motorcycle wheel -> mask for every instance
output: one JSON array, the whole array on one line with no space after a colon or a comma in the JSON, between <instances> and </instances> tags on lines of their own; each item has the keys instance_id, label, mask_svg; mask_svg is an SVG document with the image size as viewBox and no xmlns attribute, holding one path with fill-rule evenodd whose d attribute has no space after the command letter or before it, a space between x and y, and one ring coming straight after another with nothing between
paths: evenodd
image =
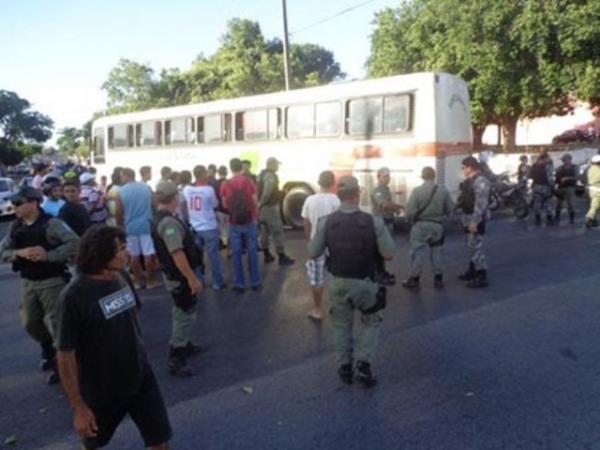
<instances>
[{"instance_id":1,"label":"motorcycle wheel","mask_svg":"<svg viewBox=\"0 0 600 450\"><path fill-rule=\"evenodd\" d=\"M524 219L529 213L529 206L525 198L520 195L514 195L512 199L512 208L515 215L518 219Z\"/></svg>"},{"instance_id":2,"label":"motorcycle wheel","mask_svg":"<svg viewBox=\"0 0 600 450\"><path fill-rule=\"evenodd\" d=\"M493 192L489 199L488 209L491 211L497 211L500 207L501 202L499 197L497 193Z\"/></svg>"}]
</instances>

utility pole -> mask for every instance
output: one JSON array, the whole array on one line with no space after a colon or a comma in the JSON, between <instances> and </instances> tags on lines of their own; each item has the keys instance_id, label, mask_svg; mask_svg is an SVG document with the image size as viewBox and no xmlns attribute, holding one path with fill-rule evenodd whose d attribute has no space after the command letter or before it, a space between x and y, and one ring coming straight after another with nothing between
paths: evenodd
<instances>
[{"instance_id":1,"label":"utility pole","mask_svg":"<svg viewBox=\"0 0 600 450\"><path fill-rule=\"evenodd\" d=\"M285 85L286 92L290 90L290 70L289 47L288 32L287 15L286 0L282 0L282 11L283 15L284 35L283 43L284 63Z\"/></svg>"}]
</instances>

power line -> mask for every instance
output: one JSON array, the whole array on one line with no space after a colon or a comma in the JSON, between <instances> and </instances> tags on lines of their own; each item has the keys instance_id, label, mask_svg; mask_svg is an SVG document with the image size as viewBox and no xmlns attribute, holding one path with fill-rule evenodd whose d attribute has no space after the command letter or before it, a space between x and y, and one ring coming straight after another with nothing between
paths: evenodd
<instances>
[{"instance_id":1,"label":"power line","mask_svg":"<svg viewBox=\"0 0 600 450\"><path fill-rule=\"evenodd\" d=\"M364 6L375 1L376 0L369 0L352 6L340 11L335 14L308 25L307 26L289 33L289 35L294 35L321 24L328 21L335 19L340 16L359 8Z\"/></svg>"}]
</instances>

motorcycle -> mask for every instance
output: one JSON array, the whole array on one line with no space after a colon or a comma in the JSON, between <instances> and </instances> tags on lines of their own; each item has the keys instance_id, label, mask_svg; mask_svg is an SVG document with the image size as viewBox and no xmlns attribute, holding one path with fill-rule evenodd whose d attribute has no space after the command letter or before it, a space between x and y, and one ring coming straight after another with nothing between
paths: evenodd
<instances>
[{"instance_id":1,"label":"motorcycle","mask_svg":"<svg viewBox=\"0 0 600 450\"><path fill-rule=\"evenodd\" d=\"M490 211L495 211L503 207L512 209L515 216L519 219L524 219L529 213L529 207L525 193L525 187L519 184L510 182L508 175L504 174L496 177L495 181L491 183L490 197L488 206Z\"/></svg>"}]
</instances>

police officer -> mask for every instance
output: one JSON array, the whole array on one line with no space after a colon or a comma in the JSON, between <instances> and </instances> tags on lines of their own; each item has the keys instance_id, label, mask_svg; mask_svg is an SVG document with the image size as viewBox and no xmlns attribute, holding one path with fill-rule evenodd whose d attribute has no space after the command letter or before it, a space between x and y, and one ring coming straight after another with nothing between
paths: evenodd
<instances>
[{"instance_id":1,"label":"police officer","mask_svg":"<svg viewBox=\"0 0 600 450\"><path fill-rule=\"evenodd\" d=\"M527 188L527 184L531 167L529 164L529 160L527 155L521 155L519 159L520 163L517 169L517 179L519 187L526 192Z\"/></svg>"},{"instance_id":2,"label":"police officer","mask_svg":"<svg viewBox=\"0 0 600 450\"><path fill-rule=\"evenodd\" d=\"M467 287L476 288L486 287L488 283L487 276L487 264L483 246L483 237L485 233L489 214L488 208L490 185L489 180L480 174L477 160L471 156L462 159L462 168L465 179L460 185L460 194L457 207L463 211L461 220L466 234L466 245L469 257L469 266L466 272L459 276L459 280L468 281Z\"/></svg>"},{"instance_id":3,"label":"police officer","mask_svg":"<svg viewBox=\"0 0 600 450\"><path fill-rule=\"evenodd\" d=\"M561 214L563 203L566 202L569 215L569 223L574 224L575 213L574 206L575 192L577 181L577 167L572 162L572 157L568 152L561 157L563 164L557 168L555 176L557 201L554 220L556 224L560 223Z\"/></svg>"},{"instance_id":4,"label":"police officer","mask_svg":"<svg viewBox=\"0 0 600 450\"><path fill-rule=\"evenodd\" d=\"M383 167L377 171L377 185L371 193L371 203L373 207L373 214L382 217L382 218L391 235L393 233L394 217L395 213L401 210L402 206L393 202L389 185L391 181L391 176L389 168ZM383 259L379 259L377 263L377 277L382 284L391 285L395 284L395 276L387 271Z\"/></svg>"},{"instance_id":5,"label":"police officer","mask_svg":"<svg viewBox=\"0 0 600 450\"><path fill-rule=\"evenodd\" d=\"M258 185L260 240L260 245L263 251L265 264L274 261L274 258L270 252L269 247L269 235L271 235L275 243L280 265L290 265L294 263L294 260L285 254L283 224L281 219L279 206L281 195L277 173L279 166L279 162L276 158L270 157L266 163L266 169L259 174Z\"/></svg>"},{"instance_id":6,"label":"police officer","mask_svg":"<svg viewBox=\"0 0 600 450\"><path fill-rule=\"evenodd\" d=\"M407 218L412 225L410 233L410 249L411 266L410 277L401 284L406 288L413 289L418 287L428 247L430 251L430 257L434 275L434 287L443 288L442 249L444 241L444 229L443 224L444 218L452 212L454 205L447 190L443 187L435 184L436 173L432 167L423 167L422 172L423 184L412 191L408 201L406 212Z\"/></svg>"},{"instance_id":7,"label":"police officer","mask_svg":"<svg viewBox=\"0 0 600 450\"><path fill-rule=\"evenodd\" d=\"M554 190L554 179L553 174L554 170L551 158L548 153L541 153L536 162L532 166L530 170L530 177L532 180L532 201L536 225L541 225L541 214L544 210L546 214L546 225L554 225L552 202L552 198Z\"/></svg>"},{"instance_id":8,"label":"police officer","mask_svg":"<svg viewBox=\"0 0 600 450\"><path fill-rule=\"evenodd\" d=\"M309 244L309 258L316 258L328 250L328 269L332 275L330 287L330 314L334 328L334 344L340 364L338 374L344 382L349 383L353 381L355 371L353 363L356 359L356 373L358 380L366 386L372 386L377 383L371 367L377 345L382 317L382 310L385 306L385 288L381 288L374 282L376 259L380 256L390 261L393 257L394 243L380 216L372 216L359 210L359 187L357 179L351 176L345 176L338 181L337 192L342 207L337 211L318 220L315 235ZM361 331L357 337L357 341L353 346L353 319L356 309L361 313Z\"/></svg>"},{"instance_id":9,"label":"police officer","mask_svg":"<svg viewBox=\"0 0 600 450\"><path fill-rule=\"evenodd\" d=\"M192 232L176 215L178 204L178 188L173 182L163 180L158 183L156 189L156 199L158 203L152 229L152 237L166 286L175 302L172 308L172 330L170 342L168 365L170 373L175 376L184 377L194 375L194 371L190 367L187 362L188 357L199 352L200 348L192 343L192 330L197 314L197 295L203 291L203 285L196 275L195 270L199 263L199 257Z\"/></svg>"},{"instance_id":10,"label":"police officer","mask_svg":"<svg viewBox=\"0 0 600 450\"><path fill-rule=\"evenodd\" d=\"M25 187L9 198L14 206L17 219L12 224L7 234L0 244L0 255L5 262L12 262L13 270L19 272L24 281L20 306L20 313L22 324L31 337L39 343L42 349L40 369L51 372L47 379L48 384L55 384L58 380L55 357L56 353L54 342L57 330L59 309L59 295L69 279L67 264L75 255L79 238L64 222L45 213L40 207L41 197L38 191L32 187Z\"/></svg>"}]
</instances>

